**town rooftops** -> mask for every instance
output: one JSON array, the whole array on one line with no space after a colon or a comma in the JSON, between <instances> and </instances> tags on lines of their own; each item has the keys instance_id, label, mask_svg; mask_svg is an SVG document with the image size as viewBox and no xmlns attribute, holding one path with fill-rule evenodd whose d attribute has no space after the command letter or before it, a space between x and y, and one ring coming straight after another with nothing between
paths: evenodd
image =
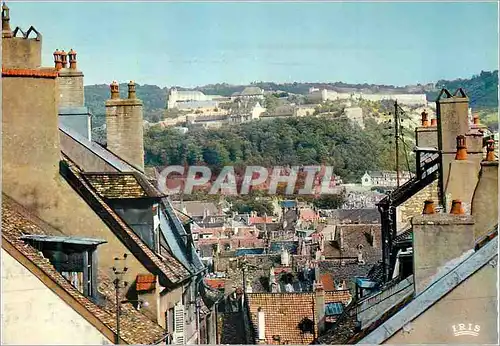
<instances>
[{"instance_id":1,"label":"town rooftops","mask_svg":"<svg viewBox=\"0 0 500 346\"><path fill-rule=\"evenodd\" d=\"M264 311L265 321L265 330L266 344L275 344L278 342L282 344L310 344L314 339L314 333L302 332L300 327L306 321L315 322L315 293L248 293L247 298L251 322L257 331L257 312L260 307ZM348 304L352 297L347 289L341 291L325 292L325 306L332 303L340 303L344 305Z\"/></svg>"},{"instance_id":2,"label":"town rooftops","mask_svg":"<svg viewBox=\"0 0 500 346\"><path fill-rule=\"evenodd\" d=\"M100 196L109 199L120 199L143 198L160 198L164 196L155 189L146 181L144 176L136 172L101 172L97 173L91 172L86 172L81 174L93 188L98 192Z\"/></svg>"},{"instance_id":3,"label":"town rooftops","mask_svg":"<svg viewBox=\"0 0 500 346\"><path fill-rule=\"evenodd\" d=\"M20 262L34 275L40 279L43 283L91 324L99 330L112 342L116 332L116 313L114 291L110 278L100 271L98 292L102 297L102 304L97 304L86 297L74 287L54 267L38 250L21 239L30 236L41 239L52 235L61 238L62 236L59 231L51 229L42 222L38 222L29 212L5 195L2 195L2 248L13 257ZM125 302L122 306L122 312L120 326L120 335L123 343L132 344L153 344L165 337L165 331L129 304Z\"/></svg>"}]
</instances>

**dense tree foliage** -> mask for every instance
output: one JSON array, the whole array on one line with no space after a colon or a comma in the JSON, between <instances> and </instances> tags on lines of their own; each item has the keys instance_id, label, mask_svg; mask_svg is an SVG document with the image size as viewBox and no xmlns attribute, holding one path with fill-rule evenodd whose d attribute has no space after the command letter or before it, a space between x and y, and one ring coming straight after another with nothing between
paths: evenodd
<instances>
[{"instance_id":1,"label":"dense tree foliage","mask_svg":"<svg viewBox=\"0 0 500 346\"><path fill-rule=\"evenodd\" d=\"M394 149L387 134L387 129L371 120L367 121L365 130L345 119L334 119L326 117L307 117L303 118L278 119L271 121L262 120L238 125L225 126L219 129L207 130L202 128L192 129L184 135L173 128L162 129L158 126L151 127L145 133L146 164L154 166L207 164L214 172L226 165L242 166L257 165L268 167L279 165L318 165L322 164L333 166L335 174L348 181L357 181L366 170L394 169ZM404 156L401 152L401 163L405 163Z\"/></svg>"},{"instance_id":2,"label":"dense tree foliage","mask_svg":"<svg viewBox=\"0 0 500 346\"><path fill-rule=\"evenodd\" d=\"M455 92L458 88L462 88L469 98L470 105L474 110L498 108L498 70L491 72L483 71L478 75L473 76L471 79L458 79L450 81L441 80L436 83L436 87L437 91L429 93L427 96L429 101L435 101L438 95L438 93L442 88L446 88L451 92Z\"/></svg>"}]
</instances>

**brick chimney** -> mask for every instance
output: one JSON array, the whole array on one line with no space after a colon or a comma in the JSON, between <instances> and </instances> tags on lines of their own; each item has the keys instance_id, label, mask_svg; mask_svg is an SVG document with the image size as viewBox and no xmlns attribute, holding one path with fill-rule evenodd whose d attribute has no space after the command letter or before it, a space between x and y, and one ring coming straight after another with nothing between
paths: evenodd
<instances>
[{"instance_id":1,"label":"brick chimney","mask_svg":"<svg viewBox=\"0 0 500 346\"><path fill-rule=\"evenodd\" d=\"M442 89L436 101L437 111L438 148L441 152L441 170L439 178L439 186L443 190L449 174L450 163L455 160L456 152L456 140L457 136L465 134L469 132L469 99L461 88L452 95L447 89Z\"/></svg>"},{"instance_id":2,"label":"brick chimney","mask_svg":"<svg viewBox=\"0 0 500 346\"><path fill-rule=\"evenodd\" d=\"M475 221L474 230L474 234L475 240L484 235L498 223L498 211L499 207L498 202L498 160L495 159L494 152L494 140L489 140L487 143L487 152L485 160L481 164L481 169L479 175L479 180L473 195L471 211Z\"/></svg>"},{"instance_id":3,"label":"brick chimney","mask_svg":"<svg viewBox=\"0 0 500 346\"><path fill-rule=\"evenodd\" d=\"M60 70L62 69L62 63L61 52L57 49L56 49L53 54L54 58L54 68L59 71Z\"/></svg>"},{"instance_id":4,"label":"brick chimney","mask_svg":"<svg viewBox=\"0 0 500 346\"><path fill-rule=\"evenodd\" d=\"M314 301L315 321L318 331L318 335L322 335L325 330L325 292L322 284L319 280L315 282L314 293Z\"/></svg>"},{"instance_id":5,"label":"brick chimney","mask_svg":"<svg viewBox=\"0 0 500 346\"><path fill-rule=\"evenodd\" d=\"M437 120L438 119L434 118L432 119L431 120L431 125L429 126L437 127Z\"/></svg>"},{"instance_id":6,"label":"brick chimney","mask_svg":"<svg viewBox=\"0 0 500 346\"><path fill-rule=\"evenodd\" d=\"M413 227L414 277L416 295L420 293L430 284L434 275L448 262L461 256L468 251L474 248L474 224L472 216L461 214L432 213L413 217L411 222ZM460 201L454 201L454 210L460 210L462 207Z\"/></svg>"},{"instance_id":7,"label":"brick chimney","mask_svg":"<svg viewBox=\"0 0 500 346\"><path fill-rule=\"evenodd\" d=\"M419 147L437 147L437 128L433 124L429 125L428 114L425 110L421 114L421 126L415 128L415 132L416 144Z\"/></svg>"},{"instance_id":8,"label":"brick chimney","mask_svg":"<svg viewBox=\"0 0 500 346\"><path fill-rule=\"evenodd\" d=\"M143 104L141 100L136 98L135 89L135 83L131 81L128 85L128 99L121 99L119 95L118 85L115 81L110 85L111 95L110 99L106 101L106 119L107 141L107 148L115 154L140 170L144 171L144 155L143 132Z\"/></svg>"},{"instance_id":9,"label":"brick chimney","mask_svg":"<svg viewBox=\"0 0 500 346\"><path fill-rule=\"evenodd\" d=\"M457 148L455 158L449 165L449 175L444 188L445 198L446 203L445 204L446 210L450 210L451 204L451 199L458 199L463 201L464 206L467 210L468 215L470 212L470 206L472 201L472 197L478 180L479 167L475 162L468 159L467 146L465 136L461 135L457 137Z\"/></svg>"},{"instance_id":10,"label":"brick chimney","mask_svg":"<svg viewBox=\"0 0 500 346\"><path fill-rule=\"evenodd\" d=\"M67 53L63 50L60 52L62 64L62 68L67 68L68 61L67 58L68 58Z\"/></svg>"}]
</instances>

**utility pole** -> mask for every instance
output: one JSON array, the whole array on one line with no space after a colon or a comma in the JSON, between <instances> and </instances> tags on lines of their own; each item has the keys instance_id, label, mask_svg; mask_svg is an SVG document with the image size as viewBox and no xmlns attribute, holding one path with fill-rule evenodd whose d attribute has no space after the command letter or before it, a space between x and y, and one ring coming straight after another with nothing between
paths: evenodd
<instances>
[{"instance_id":1,"label":"utility pole","mask_svg":"<svg viewBox=\"0 0 500 346\"><path fill-rule=\"evenodd\" d=\"M399 160L399 121L398 110L398 106L397 99L394 104L395 110L394 114L395 140L395 146L396 156L395 160L396 164L397 182L397 186L399 189L400 183Z\"/></svg>"},{"instance_id":2,"label":"utility pole","mask_svg":"<svg viewBox=\"0 0 500 346\"><path fill-rule=\"evenodd\" d=\"M115 290L116 308L116 333L115 344L120 344L120 314L121 302L119 296L120 288L125 288L128 284L127 282L122 280L124 274L127 272L128 268L125 266L120 270L116 264L112 269L115 276L114 283ZM125 261L127 257L127 254L124 254L122 258L115 257L115 264L118 261Z\"/></svg>"}]
</instances>

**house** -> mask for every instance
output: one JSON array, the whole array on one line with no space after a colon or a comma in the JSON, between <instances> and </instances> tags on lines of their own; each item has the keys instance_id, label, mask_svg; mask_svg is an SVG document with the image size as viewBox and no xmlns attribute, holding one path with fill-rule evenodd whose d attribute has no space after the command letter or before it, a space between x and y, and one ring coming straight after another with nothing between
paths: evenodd
<instances>
[{"instance_id":1,"label":"house","mask_svg":"<svg viewBox=\"0 0 500 346\"><path fill-rule=\"evenodd\" d=\"M82 74L65 71L76 67L76 54L72 54L68 69L66 53L57 50L54 55L54 68L41 67L41 37L33 27L20 37L21 29L9 30L10 13L6 6L2 12L3 31L2 50L3 65L2 72L2 147L2 187L4 199L9 198L42 224L58 231L57 236L70 239L30 237L21 239L36 247L76 241L94 244L90 239L99 239L99 258L92 273L109 272L116 264L115 258L126 258L125 265L128 269L121 279L129 284L119 291L119 298L128 301L156 326L179 342L194 343L199 337L196 320L215 319L214 313L210 316L198 314L194 297L199 288L197 279L205 269L197 257L195 249L165 197L144 176L142 125L142 103L136 96L134 82L129 83L127 99L119 99L118 82L110 85L111 96L106 105L107 127L107 148L91 141L79 128L67 127L68 123L60 121L60 103L83 100L83 89L79 87ZM93 286L82 285L84 275L69 273L64 280L77 284L82 290L96 292ZM24 336L10 329L4 331L13 335L12 342L21 341ZM141 339L120 337L124 343L139 343ZM99 318L99 310L89 312L88 318ZM43 313L57 314L57 310L48 310ZM113 296L115 287L107 285ZM113 282L113 277L99 282ZM60 88L62 74L64 87Z\"/></svg>"},{"instance_id":2,"label":"house","mask_svg":"<svg viewBox=\"0 0 500 346\"><path fill-rule=\"evenodd\" d=\"M39 219L7 196L2 195L2 287L3 307L2 322L3 328L2 341L6 343L27 343L96 344L112 344L117 343L115 294L111 278L106 271L98 270L98 247L106 241L93 238L69 237ZM155 344L164 341L168 336L162 327L152 321L133 306L133 301L121 303L120 330L120 343L128 344L147 343ZM83 263L89 263L91 270L86 270Z\"/></svg>"},{"instance_id":3,"label":"house","mask_svg":"<svg viewBox=\"0 0 500 346\"><path fill-rule=\"evenodd\" d=\"M258 87L246 87L240 92L236 92L231 95L231 100L235 100L238 99L243 100L256 99L263 100L264 98L264 90Z\"/></svg>"},{"instance_id":4,"label":"house","mask_svg":"<svg viewBox=\"0 0 500 346\"><path fill-rule=\"evenodd\" d=\"M494 154L494 141L487 138L468 119L468 98L461 88L453 94L443 88L437 99L437 122L430 125L425 121L416 129L417 145L417 175L406 184L397 189L379 203L382 225L382 262L371 269L366 278L358 281L356 298L332 329L315 342L324 344L441 343L494 343L498 341L497 281L498 277L498 162Z\"/></svg>"},{"instance_id":5,"label":"house","mask_svg":"<svg viewBox=\"0 0 500 346\"><path fill-rule=\"evenodd\" d=\"M398 179L397 172L391 171L371 171L369 172L365 172L361 179L361 185L368 187L376 186L387 187L397 187ZM402 185L408 181L411 177L411 172L399 172L399 184Z\"/></svg>"}]
</instances>

